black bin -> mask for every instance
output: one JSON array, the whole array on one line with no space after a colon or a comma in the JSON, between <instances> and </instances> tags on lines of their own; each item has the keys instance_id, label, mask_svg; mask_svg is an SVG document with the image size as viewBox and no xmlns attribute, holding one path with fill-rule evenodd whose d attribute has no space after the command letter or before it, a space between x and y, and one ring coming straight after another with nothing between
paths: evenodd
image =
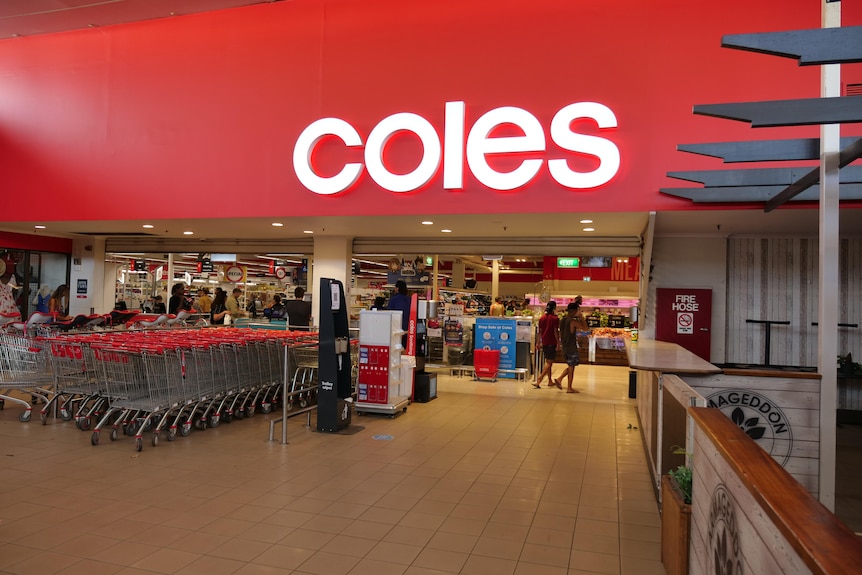
<instances>
[{"instance_id":1,"label":"black bin","mask_svg":"<svg viewBox=\"0 0 862 575\"><path fill-rule=\"evenodd\" d=\"M414 396L413 401L423 403L429 402L437 397L437 374L425 372L416 372L414 378Z\"/></svg>"}]
</instances>

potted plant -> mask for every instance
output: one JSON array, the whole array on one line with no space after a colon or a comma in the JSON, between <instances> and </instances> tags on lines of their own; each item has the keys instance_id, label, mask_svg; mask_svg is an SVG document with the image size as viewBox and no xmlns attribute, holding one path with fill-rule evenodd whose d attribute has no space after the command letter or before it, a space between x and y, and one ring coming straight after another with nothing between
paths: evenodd
<instances>
[{"instance_id":1,"label":"potted plant","mask_svg":"<svg viewBox=\"0 0 862 575\"><path fill-rule=\"evenodd\" d=\"M692 470L689 466L679 466L661 478L661 506L662 522L661 559L666 571L667 575L686 575L688 571L691 506Z\"/></svg>"}]
</instances>

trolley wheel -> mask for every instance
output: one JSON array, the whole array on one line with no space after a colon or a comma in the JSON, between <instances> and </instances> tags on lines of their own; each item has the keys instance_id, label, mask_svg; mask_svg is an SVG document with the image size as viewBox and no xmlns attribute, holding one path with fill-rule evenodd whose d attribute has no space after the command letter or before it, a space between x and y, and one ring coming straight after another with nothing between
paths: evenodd
<instances>
[{"instance_id":1,"label":"trolley wheel","mask_svg":"<svg viewBox=\"0 0 862 575\"><path fill-rule=\"evenodd\" d=\"M192 422L187 422L182 424L179 428L179 432L181 436L185 437L189 435L191 431L192 426Z\"/></svg>"},{"instance_id":2,"label":"trolley wheel","mask_svg":"<svg viewBox=\"0 0 862 575\"><path fill-rule=\"evenodd\" d=\"M195 427L200 430L202 431L206 430L206 421L203 417L195 422Z\"/></svg>"},{"instance_id":3,"label":"trolley wheel","mask_svg":"<svg viewBox=\"0 0 862 575\"><path fill-rule=\"evenodd\" d=\"M0 400L0 411L2 411L5 407L5 400L1 399Z\"/></svg>"},{"instance_id":4,"label":"trolley wheel","mask_svg":"<svg viewBox=\"0 0 862 575\"><path fill-rule=\"evenodd\" d=\"M19 422L26 422L30 421L31 417L31 412L30 410L26 410L19 413L18 418Z\"/></svg>"},{"instance_id":5,"label":"trolley wheel","mask_svg":"<svg viewBox=\"0 0 862 575\"><path fill-rule=\"evenodd\" d=\"M135 449L138 453L142 451L143 444L142 437L136 437L135 440Z\"/></svg>"},{"instance_id":6,"label":"trolley wheel","mask_svg":"<svg viewBox=\"0 0 862 575\"><path fill-rule=\"evenodd\" d=\"M287 404L287 411L292 411L292 410L294 406L293 401L288 401Z\"/></svg>"},{"instance_id":7,"label":"trolley wheel","mask_svg":"<svg viewBox=\"0 0 862 575\"><path fill-rule=\"evenodd\" d=\"M98 431L94 431L91 436L91 444L96 447L99 443L100 439L100 435Z\"/></svg>"},{"instance_id":8,"label":"trolley wheel","mask_svg":"<svg viewBox=\"0 0 862 575\"><path fill-rule=\"evenodd\" d=\"M392 414L388 415L389 420L390 419L394 419L395 418L395 414Z\"/></svg>"},{"instance_id":9,"label":"trolley wheel","mask_svg":"<svg viewBox=\"0 0 862 575\"><path fill-rule=\"evenodd\" d=\"M225 412L225 413L221 415L220 419L226 423L230 423L233 419L234 415L233 414L229 412ZM215 425L212 426L215 427Z\"/></svg>"},{"instance_id":10,"label":"trolley wheel","mask_svg":"<svg viewBox=\"0 0 862 575\"><path fill-rule=\"evenodd\" d=\"M110 433L110 437L111 441L116 441L118 437L118 429L116 428L112 428Z\"/></svg>"},{"instance_id":11,"label":"trolley wheel","mask_svg":"<svg viewBox=\"0 0 862 575\"><path fill-rule=\"evenodd\" d=\"M167 436L167 440L170 442L175 440L177 434L175 430L172 429L168 431Z\"/></svg>"},{"instance_id":12,"label":"trolley wheel","mask_svg":"<svg viewBox=\"0 0 862 575\"><path fill-rule=\"evenodd\" d=\"M159 438L158 434L154 433L152 436L152 445L153 447L157 447L158 446Z\"/></svg>"},{"instance_id":13,"label":"trolley wheel","mask_svg":"<svg viewBox=\"0 0 862 575\"><path fill-rule=\"evenodd\" d=\"M87 431L90 429L91 425L91 419L88 417L81 417L79 420L79 428L83 431Z\"/></svg>"},{"instance_id":14,"label":"trolley wheel","mask_svg":"<svg viewBox=\"0 0 862 575\"><path fill-rule=\"evenodd\" d=\"M46 425L47 423L47 412L43 409L40 413L40 417L42 425Z\"/></svg>"},{"instance_id":15,"label":"trolley wheel","mask_svg":"<svg viewBox=\"0 0 862 575\"><path fill-rule=\"evenodd\" d=\"M262 403L261 406L261 412L264 414L269 414L272 410L272 404L270 403Z\"/></svg>"},{"instance_id":16,"label":"trolley wheel","mask_svg":"<svg viewBox=\"0 0 862 575\"><path fill-rule=\"evenodd\" d=\"M141 432L145 432L149 431L152 427L154 422L153 423L153 419L146 419L144 423L142 425Z\"/></svg>"},{"instance_id":17,"label":"trolley wheel","mask_svg":"<svg viewBox=\"0 0 862 575\"><path fill-rule=\"evenodd\" d=\"M218 427L218 426L220 422L220 417L218 414L215 414L211 415L208 423L210 427L214 428Z\"/></svg>"},{"instance_id":18,"label":"trolley wheel","mask_svg":"<svg viewBox=\"0 0 862 575\"><path fill-rule=\"evenodd\" d=\"M247 408L246 413L246 417L250 418L254 417L255 413L255 407L252 405Z\"/></svg>"},{"instance_id":19,"label":"trolley wheel","mask_svg":"<svg viewBox=\"0 0 862 575\"><path fill-rule=\"evenodd\" d=\"M238 420L242 420L244 418L244 414L243 410L236 410L238 411L234 412L233 417Z\"/></svg>"},{"instance_id":20,"label":"trolley wheel","mask_svg":"<svg viewBox=\"0 0 862 575\"><path fill-rule=\"evenodd\" d=\"M300 407L302 408L306 408L308 405L308 403L306 399L301 399L300 402Z\"/></svg>"},{"instance_id":21,"label":"trolley wheel","mask_svg":"<svg viewBox=\"0 0 862 575\"><path fill-rule=\"evenodd\" d=\"M63 407L60 411L60 418L64 421L69 421L72 419L72 415L71 411Z\"/></svg>"}]
</instances>

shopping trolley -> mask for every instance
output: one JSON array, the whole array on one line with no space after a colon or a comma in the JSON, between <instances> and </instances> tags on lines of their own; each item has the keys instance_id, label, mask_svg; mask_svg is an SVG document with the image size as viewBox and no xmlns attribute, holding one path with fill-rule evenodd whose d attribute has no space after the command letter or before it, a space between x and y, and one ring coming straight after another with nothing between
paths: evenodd
<instances>
[{"instance_id":1,"label":"shopping trolley","mask_svg":"<svg viewBox=\"0 0 862 575\"><path fill-rule=\"evenodd\" d=\"M294 401L298 401L301 408L305 408L316 395L317 381L317 376L319 365L319 346L315 344L299 344L288 348L292 357L291 366L293 370L287 403L287 410L293 409Z\"/></svg>"},{"instance_id":2,"label":"shopping trolley","mask_svg":"<svg viewBox=\"0 0 862 575\"><path fill-rule=\"evenodd\" d=\"M49 396L53 394L53 376L48 349L44 342L29 337L7 333L0 333L0 409L4 409L6 400L24 406L24 410L18 416L19 421L26 422L31 419L32 407L30 403L10 394L15 391L31 396L34 400L39 399L47 403Z\"/></svg>"},{"instance_id":3,"label":"shopping trolley","mask_svg":"<svg viewBox=\"0 0 862 575\"><path fill-rule=\"evenodd\" d=\"M76 426L85 432L90 429L92 418L98 419L102 410L106 408L107 400L103 387L99 385L90 355L89 343L85 340L66 337L52 339L47 342L51 352L51 364L54 380L54 395L43 407L40 414L43 425L47 423L48 416L54 406L57 406L57 412L62 420L69 421L74 417Z\"/></svg>"}]
</instances>

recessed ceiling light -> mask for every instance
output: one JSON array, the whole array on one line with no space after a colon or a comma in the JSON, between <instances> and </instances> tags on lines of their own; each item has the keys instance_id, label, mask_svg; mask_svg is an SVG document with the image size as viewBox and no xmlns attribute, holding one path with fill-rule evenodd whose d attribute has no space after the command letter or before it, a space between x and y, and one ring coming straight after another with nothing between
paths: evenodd
<instances>
[{"instance_id":1,"label":"recessed ceiling light","mask_svg":"<svg viewBox=\"0 0 862 575\"><path fill-rule=\"evenodd\" d=\"M271 225L274 227L283 227L284 224L279 222L273 222Z\"/></svg>"},{"instance_id":2,"label":"recessed ceiling light","mask_svg":"<svg viewBox=\"0 0 862 575\"><path fill-rule=\"evenodd\" d=\"M42 225L34 225L34 228L37 229L46 229L46 226Z\"/></svg>"},{"instance_id":3,"label":"recessed ceiling light","mask_svg":"<svg viewBox=\"0 0 862 575\"><path fill-rule=\"evenodd\" d=\"M584 219L579 221L581 222L579 223L584 224L589 224L593 223L593 220L589 219Z\"/></svg>"},{"instance_id":4,"label":"recessed ceiling light","mask_svg":"<svg viewBox=\"0 0 862 575\"><path fill-rule=\"evenodd\" d=\"M183 234L186 235L192 235L195 233L192 231L184 231Z\"/></svg>"},{"instance_id":5,"label":"recessed ceiling light","mask_svg":"<svg viewBox=\"0 0 862 575\"><path fill-rule=\"evenodd\" d=\"M144 224L142 227L146 229L150 229L154 228L154 226L150 224Z\"/></svg>"},{"instance_id":6,"label":"recessed ceiling light","mask_svg":"<svg viewBox=\"0 0 862 575\"><path fill-rule=\"evenodd\" d=\"M433 221L426 220L421 222L422 225L433 225Z\"/></svg>"},{"instance_id":7,"label":"recessed ceiling light","mask_svg":"<svg viewBox=\"0 0 862 575\"><path fill-rule=\"evenodd\" d=\"M444 233L450 233L453 231L450 229L441 229L441 232Z\"/></svg>"},{"instance_id":8,"label":"recessed ceiling light","mask_svg":"<svg viewBox=\"0 0 862 575\"><path fill-rule=\"evenodd\" d=\"M595 231L595 229L591 227L586 227L588 228L583 228L583 231L586 232L591 232Z\"/></svg>"},{"instance_id":9,"label":"recessed ceiling light","mask_svg":"<svg viewBox=\"0 0 862 575\"><path fill-rule=\"evenodd\" d=\"M315 233L311 230L304 230L303 234L304 233L307 234L311 234Z\"/></svg>"}]
</instances>

